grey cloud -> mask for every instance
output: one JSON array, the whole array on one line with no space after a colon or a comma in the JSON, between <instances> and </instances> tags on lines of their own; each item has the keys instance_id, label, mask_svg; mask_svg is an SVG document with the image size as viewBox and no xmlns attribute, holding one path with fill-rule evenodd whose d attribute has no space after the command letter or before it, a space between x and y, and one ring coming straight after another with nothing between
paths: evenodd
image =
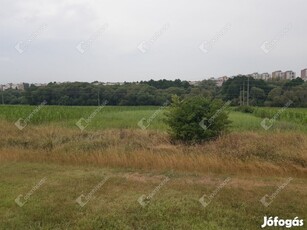
<instances>
[{"instance_id":1,"label":"grey cloud","mask_svg":"<svg viewBox=\"0 0 307 230\"><path fill-rule=\"evenodd\" d=\"M154 78L180 78L190 80L199 80L209 77L229 76L241 73L262 72L270 72L277 69L298 71L307 67L306 59L307 47L304 43L307 39L306 25L307 17L306 12L307 2L300 0L289 1L285 0L246 0L190 1L184 0L174 1L141 1L133 0L97 1L73 0L43 1L1 0L0 17L0 83L15 82L84 81L133 81ZM76 47L80 42L91 38L104 23L108 23L108 29L92 42L86 53L80 54ZM261 47L264 42L274 40L290 22L293 27L274 46L266 55ZM14 46L20 41L27 41L44 23L48 26L28 46L21 55ZM144 41L150 41L150 48L142 53L138 47ZM205 41L210 43L210 50L206 53L198 48ZM171 26L162 33L158 33L167 22ZM230 24L229 31L223 32L223 28Z\"/></svg>"}]
</instances>

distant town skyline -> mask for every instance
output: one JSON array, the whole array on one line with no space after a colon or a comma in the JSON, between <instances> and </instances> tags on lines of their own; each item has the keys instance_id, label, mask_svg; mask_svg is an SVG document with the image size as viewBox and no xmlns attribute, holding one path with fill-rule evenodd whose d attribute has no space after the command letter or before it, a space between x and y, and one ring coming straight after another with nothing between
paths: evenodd
<instances>
[{"instance_id":1,"label":"distant town skyline","mask_svg":"<svg viewBox=\"0 0 307 230\"><path fill-rule=\"evenodd\" d=\"M184 76L180 77L172 76L174 77L169 77L165 76L165 77L154 76L150 77L146 77L136 80L112 81L104 81L100 79L86 80L87 79L79 80L71 80L65 81L67 80L60 81L62 80L58 80L44 81L42 78L42 81L31 82L27 81L14 81L16 82L11 81L7 82L7 81L0 80L0 84L5 84L10 83L17 84L25 82L23 83L31 83L36 84L34 83L41 84L47 84L51 82L93 82L97 81L102 82L132 82L147 81L152 79L155 80L167 79L168 80L173 80L177 79L189 81L195 81L208 80L211 78L217 78L225 76L230 77L241 75L247 75L255 73L259 73L260 74L265 73L269 73L270 75L275 71L281 70L282 72L291 71L295 72L297 77L300 77L302 68L301 70L296 71L289 69L284 69L280 68L271 72L267 71L252 71L248 73L238 73L234 75L229 75L225 74L223 75L219 75L205 76L197 78L185 77Z\"/></svg>"},{"instance_id":2,"label":"distant town skyline","mask_svg":"<svg viewBox=\"0 0 307 230\"><path fill-rule=\"evenodd\" d=\"M241 74L271 72L279 69L283 71L292 70L299 75L301 68L307 67L307 47L304 43L307 39L306 25L307 17L306 11L307 2L302 0L273 0L269 1L249 0L245 1L235 0L230 1L224 0L218 1L196 0L192 3L186 0L152 1L121 0L117 1L88 1L84 0L72 1L64 0L42 1L3 0L0 10L0 84L26 82L43 83L63 81L92 81L115 82L167 79L200 80L213 77L230 76Z\"/></svg>"},{"instance_id":3,"label":"distant town skyline","mask_svg":"<svg viewBox=\"0 0 307 230\"><path fill-rule=\"evenodd\" d=\"M217 86L221 87L225 81L226 81L230 78L232 78L238 76L244 76L251 77L258 80L266 80L264 81L273 80L293 80L297 78L301 78L305 81L307 81L307 68L301 70L299 75L297 75L295 71L289 70L285 71L279 70L274 71L271 73L266 72L262 73L254 72L255 73L245 74L239 74L235 76L231 76L213 77L206 79L198 80L190 81L192 80L180 79L183 80L188 81L191 85L195 85L199 84L202 80L213 80L215 81ZM18 83L12 83L0 84L0 90L3 91L9 89L13 89L24 90L28 87L32 85L39 87L48 85L46 84L48 83L37 83L25 82L22 82ZM94 81L92 82L88 82L90 83L108 85L115 85L119 84L120 85L125 83L123 82L108 82L98 81ZM64 83L68 83L69 81L65 82L55 82L59 84ZM163 79L159 79L157 80L161 80ZM138 82L140 81L136 81L134 82Z\"/></svg>"},{"instance_id":4,"label":"distant town skyline","mask_svg":"<svg viewBox=\"0 0 307 230\"><path fill-rule=\"evenodd\" d=\"M276 79L280 78L281 79L285 79L290 80L297 77L301 77L302 79L306 81L307 79L307 68L304 68L297 72L290 70L288 70L284 71L280 69L272 72L256 72L245 74L241 73L236 75L228 76L229 75L219 76L214 76L206 77L202 79L191 80L182 78L176 78L172 79L164 78L159 78L153 79L153 78L135 81L120 81L123 82L137 82L151 80L151 79L156 80L163 80L161 79L173 80L178 79L187 81L191 82L195 81L199 81L213 79L225 79L225 77L229 78L241 75L249 76L253 77L257 79L267 80L271 78ZM68 82L79 82L77 81L52 81L48 82L7 82L1 83L0 81L0 86L11 84L16 85L23 83L29 83L33 85L40 86L46 85L47 84L51 82L63 83ZM93 81L79 81L82 82L98 82L111 83L109 84L115 83L119 83L121 82L111 81L103 81L95 80ZM288 72L292 72L292 76L287 76ZM276 76L274 75L277 74Z\"/></svg>"}]
</instances>

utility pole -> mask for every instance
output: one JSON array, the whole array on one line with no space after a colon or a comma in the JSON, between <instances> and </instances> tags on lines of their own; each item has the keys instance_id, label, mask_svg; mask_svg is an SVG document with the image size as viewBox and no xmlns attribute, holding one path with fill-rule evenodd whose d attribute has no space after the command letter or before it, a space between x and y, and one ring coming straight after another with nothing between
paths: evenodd
<instances>
[{"instance_id":1,"label":"utility pole","mask_svg":"<svg viewBox=\"0 0 307 230\"><path fill-rule=\"evenodd\" d=\"M242 87L240 85L240 97L239 98L240 102L240 106L242 106Z\"/></svg>"},{"instance_id":2,"label":"utility pole","mask_svg":"<svg viewBox=\"0 0 307 230\"><path fill-rule=\"evenodd\" d=\"M100 93L98 88L98 106L100 106Z\"/></svg>"},{"instance_id":3,"label":"utility pole","mask_svg":"<svg viewBox=\"0 0 307 230\"><path fill-rule=\"evenodd\" d=\"M2 103L4 106L4 100L3 87L2 90Z\"/></svg>"},{"instance_id":4,"label":"utility pole","mask_svg":"<svg viewBox=\"0 0 307 230\"><path fill-rule=\"evenodd\" d=\"M243 80L243 107L245 104L245 83Z\"/></svg>"},{"instance_id":5,"label":"utility pole","mask_svg":"<svg viewBox=\"0 0 307 230\"><path fill-rule=\"evenodd\" d=\"M248 76L248 80L247 93L247 106L249 106L249 92L250 94L249 89L250 91L249 86L249 78Z\"/></svg>"}]
</instances>

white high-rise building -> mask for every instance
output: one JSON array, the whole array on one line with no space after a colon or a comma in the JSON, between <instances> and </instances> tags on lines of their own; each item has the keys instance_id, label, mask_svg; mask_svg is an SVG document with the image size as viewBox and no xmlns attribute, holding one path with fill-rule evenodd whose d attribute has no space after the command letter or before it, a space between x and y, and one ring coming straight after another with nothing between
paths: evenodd
<instances>
[{"instance_id":1,"label":"white high-rise building","mask_svg":"<svg viewBox=\"0 0 307 230\"><path fill-rule=\"evenodd\" d=\"M301 69L301 78L305 81L307 81L307 69L303 69L302 71Z\"/></svg>"},{"instance_id":2,"label":"white high-rise building","mask_svg":"<svg viewBox=\"0 0 307 230\"><path fill-rule=\"evenodd\" d=\"M265 80L269 80L270 76L270 74L268 73L262 73L260 77L260 79Z\"/></svg>"},{"instance_id":3,"label":"white high-rise building","mask_svg":"<svg viewBox=\"0 0 307 230\"><path fill-rule=\"evenodd\" d=\"M277 71L272 72L272 79L275 79L273 80L277 79L281 79L282 75L282 71L279 70Z\"/></svg>"}]
</instances>

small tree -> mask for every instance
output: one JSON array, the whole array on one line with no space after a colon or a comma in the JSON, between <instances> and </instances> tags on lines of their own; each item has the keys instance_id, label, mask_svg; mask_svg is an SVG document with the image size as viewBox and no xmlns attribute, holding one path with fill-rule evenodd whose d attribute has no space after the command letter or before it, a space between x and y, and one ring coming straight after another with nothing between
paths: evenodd
<instances>
[{"instance_id":1,"label":"small tree","mask_svg":"<svg viewBox=\"0 0 307 230\"><path fill-rule=\"evenodd\" d=\"M195 97L191 97L181 101L177 96L172 97L172 102L169 108L166 112L166 117L165 121L169 127L169 132L171 136L174 140L180 140L189 143L198 143L202 141L218 137L222 132L227 130L227 128L230 123L228 119L228 113L226 110L226 105L220 100L212 100L199 96Z\"/></svg>"}]
</instances>

